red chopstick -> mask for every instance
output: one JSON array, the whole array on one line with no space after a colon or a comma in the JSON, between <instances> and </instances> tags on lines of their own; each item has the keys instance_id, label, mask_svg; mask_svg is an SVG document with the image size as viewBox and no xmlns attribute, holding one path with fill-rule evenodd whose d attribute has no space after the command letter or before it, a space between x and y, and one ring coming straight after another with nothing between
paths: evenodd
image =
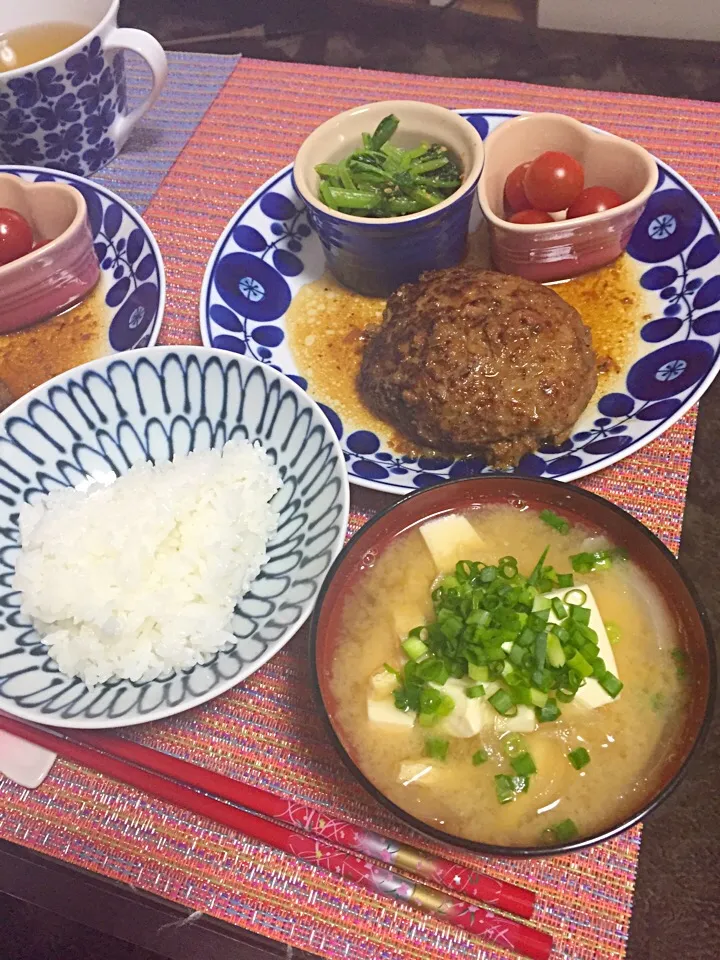
<instances>
[{"instance_id":1,"label":"red chopstick","mask_svg":"<svg viewBox=\"0 0 720 960\"><path fill-rule=\"evenodd\" d=\"M95 732L72 731L71 738L197 789L333 842L359 853L412 872L445 888L526 918L532 917L535 897L531 891L485 875L445 859L431 856L413 847L396 842L373 832L335 818L299 801L279 797L269 792L202 768L189 762L116 736Z\"/></svg>"},{"instance_id":2,"label":"red chopstick","mask_svg":"<svg viewBox=\"0 0 720 960\"><path fill-rule=\"evenodd\" d=\"M547 960L552 949L552 938L539 930L462 900L457 900L421 883L417 883L359 857L354 856L319 838L296 832L283 825L238 808L146 768L111 752L117 748L137 748L150 754L154 763L160 758L191 768L195 777L198 772L221 781L230 779L200 769L187 762L112 736L74 732L70 735L41 728L0 713L0 728L55 752L64 757L219 823L240 831L255 839L325 868L370 890L417 906L498 946L516 951L533 960ZM209 778L200 788L208 791ZM302 828L302 824L293 818L290 822ZM255 790L238 783L238 788Z\"/></svg>"}]
</instances>

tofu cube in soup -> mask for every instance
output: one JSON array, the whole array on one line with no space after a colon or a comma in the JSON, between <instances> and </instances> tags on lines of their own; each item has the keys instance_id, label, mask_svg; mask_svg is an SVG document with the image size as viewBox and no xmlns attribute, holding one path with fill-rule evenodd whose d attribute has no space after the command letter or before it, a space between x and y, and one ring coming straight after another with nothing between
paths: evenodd
<instances>
[{"instance_id":1,"label":"tofu cube in soup","mask_svg":"<svg viewBox=\"0 0 720 960\"><path fill-rule=\"evenodd\" d=\"M384 699L377 699L367 698L367 713L368 719L371 723L380 725L386 728L394 728L398 730L407 730L413 727L417 715L412 711L400 711L396 707L392 697Z\"/></svg>"},{"instance_id":2,"label":"tofu cube in soup","mask_svg":"<svg viewBox=\"0 0 720 960\"><path fill-rule=\"evenodd\" d=\"M468 685L462 680L451 678L442 685L430 683L431 687L448 696L453 700L454 708L450 714L442 719L437 726L438 734L462 739L475 736L485 729L492 728L494 711L484 698L468 698L467 693Z\"/></svg>"},{"instance_id":3,"label":"tofu cube in soup","mask_svg":"<svg viewBox=\"0 0 720 960\"><path fill-rule=\"evenodd\" d=\"M416 604L406 601L402 598L398 598L398 601L392 612L394 628L400 640L404 640L410 631L416 627L424 625L426 618L423 612Z\"/></svg>"},{"instance_id":4,"label":"tofu cube in soup","mask_svg":"<svg viewBox=\"0 0 720 960\"><path fill-rule=\"evenodd\" d=\"M426 523L419 528L424 541L430 552L439 574L453 571L458 561L477 558L483 549L483 542L472 524L463 516L454 513Z\"/></svg>"},{"instance_id":5,"label":"tofu cube in soup","mask_svg":"<svg viewBox=\"0 0 720 960\"><path fill-rule=\"evenodd\" d=\"M370 690L370 697L375 700L381 700L390 697L398 682L396 675L387 670L383 667L371 676L369 684Z\"/></svg>"},{"instance_id":6,"label":"tofu cube in soup","mask_svg":"<svg viewBox=\"0 0 720 960\"><path fill-rule=\"evenodd\" d=\"M401 763L397 780L405 786L412 784L419 783L426 785L436 779L436 768L431 764L425 761L405 761Z\"/></svg>"},{"instance_id":7,"label":"tofu cube in soup","mask_svg":"<svg viewBox=\"0 0 720 960\"><path fill-rule=\"evenodd\" d=\"M588 625L597 635L599 653L607 669L620 680L615 658L599 608L589 586L583 584L569 590L565 589L557 590L545 595L548 599L558 598L562 601L564 597L574 593L579 597L581 592L587 596L582 605L590 609L590 619ZM610 696L603 688L597 679L588 676L576 695L576 701L589 708L596 708L612 703L618 699ZM559 623L555 613L551 610L549 618L549 623Z\"/></svg>"},{"instance_id":8,"label":"tofu cube in soup","mask_svg":"<svg viewBox=\"0 0 720 960\"><path fill-rule=\"evenodd\" d=\"M494 720L495 730L498 735L511 732L520 733L532 733L538 726L534 709L525 705L518 705L516 715L511 717L503 717L494 712Z\"/></svg>"}]
</instances>

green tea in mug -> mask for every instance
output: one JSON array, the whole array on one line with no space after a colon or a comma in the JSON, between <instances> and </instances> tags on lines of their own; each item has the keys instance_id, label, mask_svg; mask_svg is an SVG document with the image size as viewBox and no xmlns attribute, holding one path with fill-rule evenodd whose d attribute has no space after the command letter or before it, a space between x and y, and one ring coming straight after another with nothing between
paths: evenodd
<instances>
[{"instance_id":1,"label":"green tea in mug","mask_svg":"<svg viewBox=\"0 0 720 960\"><path fill-rule=\"evenodd\" d=\"M71 46L84 37L90 30L88 26L66 22L50 22L26 26L4 33L0 21L0 73L32 65Z\"/></svg>"}]
</instances>

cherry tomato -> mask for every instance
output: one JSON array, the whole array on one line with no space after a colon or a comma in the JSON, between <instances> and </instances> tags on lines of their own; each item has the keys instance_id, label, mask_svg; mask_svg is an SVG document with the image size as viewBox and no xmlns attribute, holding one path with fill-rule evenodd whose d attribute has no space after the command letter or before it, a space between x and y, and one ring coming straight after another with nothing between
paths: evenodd
<instances>
[{"instance_id":1,"label":"cherry tomato","mask_svg":"<svg viewBox=\"0 0 720 960\"><path fill-rule=\"evenodd\" d=\"M531 206L542 211L554 212L566 209L575 201L583 189L584 183L584 172L580 163L572 157L564 153L549 151L542 154L532 161L526 173L524 181L524 189Z\"/></svg>"},{"instance_id":2,"label":"cherry tomato","mask_svg":"<svg viewBox=\"0 0 720 960\"><path fill-rule=\"evenodd\" d=\"M624 202L622 198L617 192L610 188L602 186L595 186L584 189L567 210L567 219L575 218L605 211L619 205Z\"/></svg>"},{"instance_id":3,"label":"cherry tomato","mask_svg":"<svg viewBox=\"0 0 720 960\"><path fill-rule=\"evenodd\" d=\"M509 218L509 222L521 224L537 224L553 222L553 218L547 213L543 211L531 209L516 212Z\"/></svg>"},{"instance_id":4,"label":"cherry tomato","mask_svg":"<svg viewBox=\"0 0 720 960\"><path fill-rule=\"evenodd\" d=\"M526 162L516 167L509 175L506 180L504 190L504 199L510 211L515 212L530 209L531 205L527 198L523 184L527 170L531 162Z\"/></svg>"},{"instance_id":5,"label":"cherry tomato","mask_svg":"<svg viewBox=\"0 0 720 960\"><path fill-rule=\"evenodd\" d=\"M25 218L14 210L7 208L0 208L0 266L7 264L25 255L31 251L33 244L32 230Z\"/></svg>"}]
</instances>

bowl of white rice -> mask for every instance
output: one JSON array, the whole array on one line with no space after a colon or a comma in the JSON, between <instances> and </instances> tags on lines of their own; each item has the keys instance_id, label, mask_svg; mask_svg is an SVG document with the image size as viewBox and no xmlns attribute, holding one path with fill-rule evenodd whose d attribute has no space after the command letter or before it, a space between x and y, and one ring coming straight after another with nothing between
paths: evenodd
<instances>
[{"instance_id":1,"label":"bowl of white rice","mask_svg":"<svg viewBox=\"0 0 720 960\"><path fill-rule=\"evenodd\" d=\"M29 720L65 727L115 727L161 719L205 702L243 681L283 647L308 617L327 570L342 546L347 526L349 490L342 452L328 418L297 384L272 368L226 351L195 347L160 347L99 359L62 374L23 397L0 415L0 709Z\"/></svg>"}]
</instances>

